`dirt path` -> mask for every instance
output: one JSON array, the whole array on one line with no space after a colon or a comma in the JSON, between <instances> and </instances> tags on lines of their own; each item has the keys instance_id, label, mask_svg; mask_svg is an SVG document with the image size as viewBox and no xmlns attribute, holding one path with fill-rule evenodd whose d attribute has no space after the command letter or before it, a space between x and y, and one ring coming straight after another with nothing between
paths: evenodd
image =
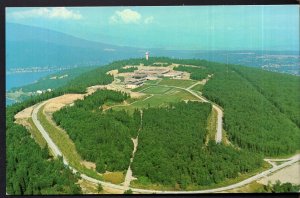
<instances>
[{"instance_id":1,"label":"dirt path","mask_svg":"<svg viewBox=\"0 0 300 198\"><path fill-rule=\"evenodd\" d=\"M134 148L132 154L132 158L130 159L130 163L125 177L124 186L125 188L129 189L130 183L132 180L137 179L132 176L132 174L131 165L134 159L134 156L138 146L138 137L140 132L142 128L142 120L143 116L143 112L142 110L140 111L141 117L140 128L138 130L137 136L136 138L132 138L133 144L134 144Z\"/></svg>"}]
</instances>

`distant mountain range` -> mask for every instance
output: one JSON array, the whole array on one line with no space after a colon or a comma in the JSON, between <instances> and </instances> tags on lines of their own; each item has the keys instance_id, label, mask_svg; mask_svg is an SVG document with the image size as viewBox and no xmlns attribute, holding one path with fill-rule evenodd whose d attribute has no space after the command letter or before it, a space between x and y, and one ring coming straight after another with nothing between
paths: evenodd
<instances>
[{"instance_id":1,"label":"distant mountain range","mask_svg":"<svg viewBox=\"0 0 300 198\"><path fill-rule=\"evenodd\" d=\"M11 23L6 23L6 69L19 68L55 66L60 67L71 66L94 66L103 65L113 61L124 59L133 58L144 57L146 51L150 50L150 56L166 56L172 58L186 58L205 59L209 61L213 61L227 63L244 65L254 67L260 67L268 70L293 74L300 75L299 68L299 63L300 59L298 51L277 51L241 50L233 51L221 50L215 51L209 50L176 50L154 49L147 49L119 46L102 43L98 42L90 41L52 30L30 26Z\"/></svg>"},{"instance_id":2,"label":"distant mountain range","mask_svg":"<svg viewBox=\"0 0 300 198\"><path fill-rule=\"evenodd\" d=\"M104 64L111 61L131 57L139 57L144 56L145 50L136 48L117 46L96 42L86 40L62 33L47 29L11 23L6 23L6 61L7 69L19 67L32 67L36 66L40 67L49 66L62 66L83 65Z\"/></svg>"}]
</instances>

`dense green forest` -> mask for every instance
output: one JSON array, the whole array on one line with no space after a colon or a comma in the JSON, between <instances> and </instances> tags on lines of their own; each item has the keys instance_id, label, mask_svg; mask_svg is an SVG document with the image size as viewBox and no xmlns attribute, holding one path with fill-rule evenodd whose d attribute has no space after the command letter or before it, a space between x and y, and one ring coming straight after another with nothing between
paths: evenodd
<instances>
[{"instance_id":1,"label":"dense green forest","mask_svg":"<svg viewBox=\"0 0 300 198\"><path fill-rule=\"evenodd\" d=\"M217 145L211 140L207 146L204 144L207 131L207 120L212 108L210 104L206 103L192 102L172 104L167 108L149 108L143 110L143 125L139 137L139 145L132 166L134 176L137 176L138 180L144 182L157 183L174 186L179 184L181 189L185 189L190 184L205 186L220 182L227 178L232 178L237 177L239 173L244 173L254 170L262 165L262 159L260 155L244 151L239 151L229 146Z\"/></svg>"},{"instance_id":2,"label":"dense green forest","mask_svg":"<svg viewBox=\"0 0 300 198\"><path fill-rule=\"evenodd\" d=\"M6 192L11 195L17 195L60 194L81 194L81 189L76 183L78 179L74 176L70 170L63 165L62 159L51 159L47 148L40 148L30 136L30 134L26 128L14 123L14 114L26 107L26 104L22 103L11 106L6 109Z\"/></svg>"},{"instance_id":3,"label":"dense green forest","mask_svg":"<svg viewBox=\"0 0 300 198\"><path fill-rule=\"evenodd\" d=\"M204 96L218 104L224 108L224 128L228 133L229 139L239 146L255 152L262 152L269 156L274 156L292 153L300 148L298 142L300 142L300 129L288 118L289 116L280 112L276 107L247 80L240 75L234 70L230 68L228 70L224 67L223 72L215 72L213 78L206 83L203 92ZM290 93L290 95L296 95L299 93ZM273 98L278 97L275 94ZM281 81L278 77L276 80Z\"/></svg>"},{"instance_id":4,"label":"dense green forest","mask_svg":"<svg viewBox=\"0 0 300 198\"><path fill-rule=\"evenodd\" d=\"M77 180L68 169L63 166L61 160L50 160L46 148L42 149L35 143L26 129L14 123L13 115L25 108L41 101L67 93L84 93L88 86L100 84L110 84L113 80L113 76L106 74L109 70L119 69L126 65L151 65L157 62L182 64L177 70L190 72L192 79L199 80L206 78L208 74L213 74L212 78L205 84L202 91L205 97L221 106L224 110L224 127L231 142L243 149L237 150L229 146L217 145L211 140L207 146L203 146L207 117L212 108L207 104L192 103L184 104L174 104L167 108L153 108L145 109L143 115L143 127L140 133L138 149L132 167L134 175L141 181L172 185L179 184L182 189L191 184L208 185L220 182L227 178L234 178L240 173L249 172L261 166L262 160L262 155L273 156L291 154L300 149L300 131L299 127L300 119L299 81L300 77L284 74L280 74L242 66L217 63L193 59L188 60L180 59L171 59L164 57L152 57L147 61L143 59L133 59L118 61L109 64L79 75L64 85L59 87L55 91L31 97L23 102L7 107L6 112L6 155L7 190L8 194L35 194L80 193L79 187L74 184ZM74 106L64 108L53 115L56 122L67 131L83 159L96 162L98 172L123 170L127 170L133 146L130 138L135 137L140 126L140 112L136 110L132 116L123 111L102 110L101 106L106 103L111 104L121 102L130 96L123 93L103 90L86 97L84 101L77 100ZM201 68L186 67L182 65L190 65L201 66ZM286 185L282 188L291 188Z\"/></svg>"},{"instance_id":5,"label":"dense green forest","mask_svg":"<svg viewBox=\"0 0 300 198\"><path fill-rule=\"evenodd\" d=\"M127 169L133 148L133 144L131 138L136 136L140 123L140 114L138 110L134 112L133 116L131 116L124 111L118 111L108 110L103 113L101 106L107 102L121 102L129 97L127 94L122 93L109 90L100 90L82 100L76 100L73 107L66 107L59 111L54 113L53 117L57 124L59 125L67 131L70 137L74 142L78 151L83 158L89 161L96 162L96 168L98 172L113 171L123 171Z\"/></svg>"},{"instance_id":6,"label":"dense green forest","mask_svg":"<svg viewBox=\"0 0 300 198\"><path fill-rule=\"evenodd\" d=\"M300 115L299 111L300 107L300 78L297 76L288 75L274 72L264 71L260 69L243 67L241 66L235 66L235 71L245 78L263 95L275 106L279 109L279 111L286 115L295 123L300 127Z\"/></svg>"}]
</instances>

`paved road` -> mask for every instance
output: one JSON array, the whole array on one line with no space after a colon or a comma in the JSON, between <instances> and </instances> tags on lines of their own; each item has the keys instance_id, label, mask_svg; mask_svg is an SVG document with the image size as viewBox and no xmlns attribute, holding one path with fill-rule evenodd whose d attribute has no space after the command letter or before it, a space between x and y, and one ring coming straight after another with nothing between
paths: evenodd
<instances>
[{"instance_id":1,"label":"paved road","mask_svg":"<svg viewBox=\"0 0 300 198\"><path fill-rule=\"evenodd\" d=\"M212 108L216 110L218 114L217 117L217 125L215 139L216 143L220 143L222 140L222 129L223 119L222 121L223 115L223 110L222 112L221 108L214 104L213 103L202 96L200 96L193 91L189 89L184 89L193 95L197 97L203 101L209 103L213 104L212 105Z\"/></svg>"},{"instance_id":2,"label":"paved road","mask_svg":"<svg viewBox=\"0 0 300 198\"><path fill-rule=\"evenodd\" d=\"M48 134L40 123L37 117L37 114L39 110L47 101L44 102L39 104L34 108L34 109L32 113L32 118L33 122L38 129L41 133L44 138L53 152L55 156L62 156L62 154L58 147L57 147L49 136Z\"/></svg>"},{"instance_id":3,"label":"paved road","mask_svg":"<svg viewBox=\"0 0 300 198\"><path fill-rule=\"evenodd\" d=\"M212 108L216 110L218 114L217 117L217 125L215 139L216 143L220 143L222 140L222 131L223 119L222 121L223 116L223 112L221 108L210 101L204 97L199 95L192 90L190 89L200 83L198 82L187 88L185 88L174 86L163 85L159 85L157 86L171 87L181 89L187 91L191 94L203 101L212 104Z\"/></svg>"},{"instance_id":4,"label":"paved road","mask_svg":"<svg viewBox=\"0 0 300 198\"><path fill-rule=\"evenodd\" d=\"M191 191L168 191L150 190L131 188L133 192L140 193L147 193L154 194L152 193L163 194L177 194L200 193L213 193L232 189L237 188L250 183L261 178L274 172L280 169L290 165L300 160L300 154L298 154L290 158L288 162L285 162L280 165L273 167L270 169L262 172L254 176L235 184L224 187L212 189L205 190ZM47 101L45 101L35 106L32 114L32 118L34 123L39 130L46 141L49 147L53 152L56 156L63 156L63 163L69 167L72 171L73 173L77 173L78 172L75 168L71 167L65 157L64 157L59 149L52 140L37 118L37 114L40 109ZM84 174L80 174L81 178L82 178L88 181L98 184L98 183L105 187L109 187L114 189L123 190L127 190L128 188L124 186L113 184L108 182L104 182L90 177Z\"/></svg>"}]
</instances>

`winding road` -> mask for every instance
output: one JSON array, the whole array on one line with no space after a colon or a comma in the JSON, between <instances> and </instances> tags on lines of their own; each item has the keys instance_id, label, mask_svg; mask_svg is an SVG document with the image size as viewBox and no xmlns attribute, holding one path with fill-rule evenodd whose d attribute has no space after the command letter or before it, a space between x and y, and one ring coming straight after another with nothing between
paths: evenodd
<instances>
[{"instance_id":1,"label":"winding road","mask_svg":"<svg viewBox=\"0 0 300 198\"><path fill-rule=\"evenodd\" d=\"M48 133L43 127L38 119L37 115L43 105L45 105L48 101L48 100L37 104L33 106L33 110L31 116L34 124L40 132L47 143L49 148L53 151L54 156L59 156L63 157L63 163L70 168L73 173L80 173L81 178L96 184L101 184L102 186L125 191L129 189L136 193L142 193L151 194L155 193L160 194L186 194L193 193L191 194L200 193L213 193L220 192L240 187L250 183L266 176L278 170L288 166L300 160L300 153L290 158L286 159L264 159L270 163L270 161L288 161L273 167L265 171L261 172L256 175L237 183L228 186L217 188L205 190L187 191L171 191L151 190L132 188L130 188L128 183L121 185L114 184L107 182L101 181L86 175L77 171L74 167L70 166L66 157L62 153L58 147L53 141L50 137ZM218 112L217 127L217 131L215 139L217 143L221 142L222 138L222 122L223 112L221 108L213 103L202 96L194 92L191 88L199 84L197 83L187 88L183 88L174 86L166 86L168 87L172 87L180 89L185 90L201 100L205 102L211 103L213 108ZM163 84L158 86L164 86Z\"/></svg>"},{"instance_id":2,"label":"winding road","mask_svg":"<svg viewBox=\"0 0 300 198\"><path fill-rule=\"evenodd\" d=\"M198 82L194 84L187 88L177 87L178 86L161 85L157 85L159 86L175 88L187 91L188 92L199 99L204 102L210 103L212 104L212 108L216 110L218 114L217 117L217 123L215 139L216 143L220 143L222 140L222 131L223 119L222 121L223 116L223 112L221 108L215 104L204 97L199 95L192 90L190 89L200 83Z\"/></svg>"},{"instance_id":3,"label":"winding road","mask_svg":"<svg viewBox=\"0 0 300 198\"><path fill-rule=\"evenodd\" d=\"M148 193L152 194L153 193L163 194L165 193L169 194L173 194L206 193L214 193L232 189L240 187L250 183L268 175L280 169L288 166L300 160L300 153L288 159L279 159L282 160L290 160L277 166L275 166L268 170L262 172L254 176L240 182L224 187L212 189L205 190L187 191L169 191L151 190L132 188L130 188L133 192L138 193ZM70 166L67 160L55 143L52 140L45 129L43 127L37 117L38 112L39 112L41 107L49 101L45 101L34 106L34 109L32 113L32 119L34 124L39 130L46 141L50 149L53 151L54 155L63 157L63 163L71 169L73 173L79 172L74 168ZM120 185L113 184L108 182L104 182L93 178L81 173L80 176L84 179L93 183L100 184L105 187L109 187L115 189L127 191L129 187Z\"/></svg>"}]
</instances>

